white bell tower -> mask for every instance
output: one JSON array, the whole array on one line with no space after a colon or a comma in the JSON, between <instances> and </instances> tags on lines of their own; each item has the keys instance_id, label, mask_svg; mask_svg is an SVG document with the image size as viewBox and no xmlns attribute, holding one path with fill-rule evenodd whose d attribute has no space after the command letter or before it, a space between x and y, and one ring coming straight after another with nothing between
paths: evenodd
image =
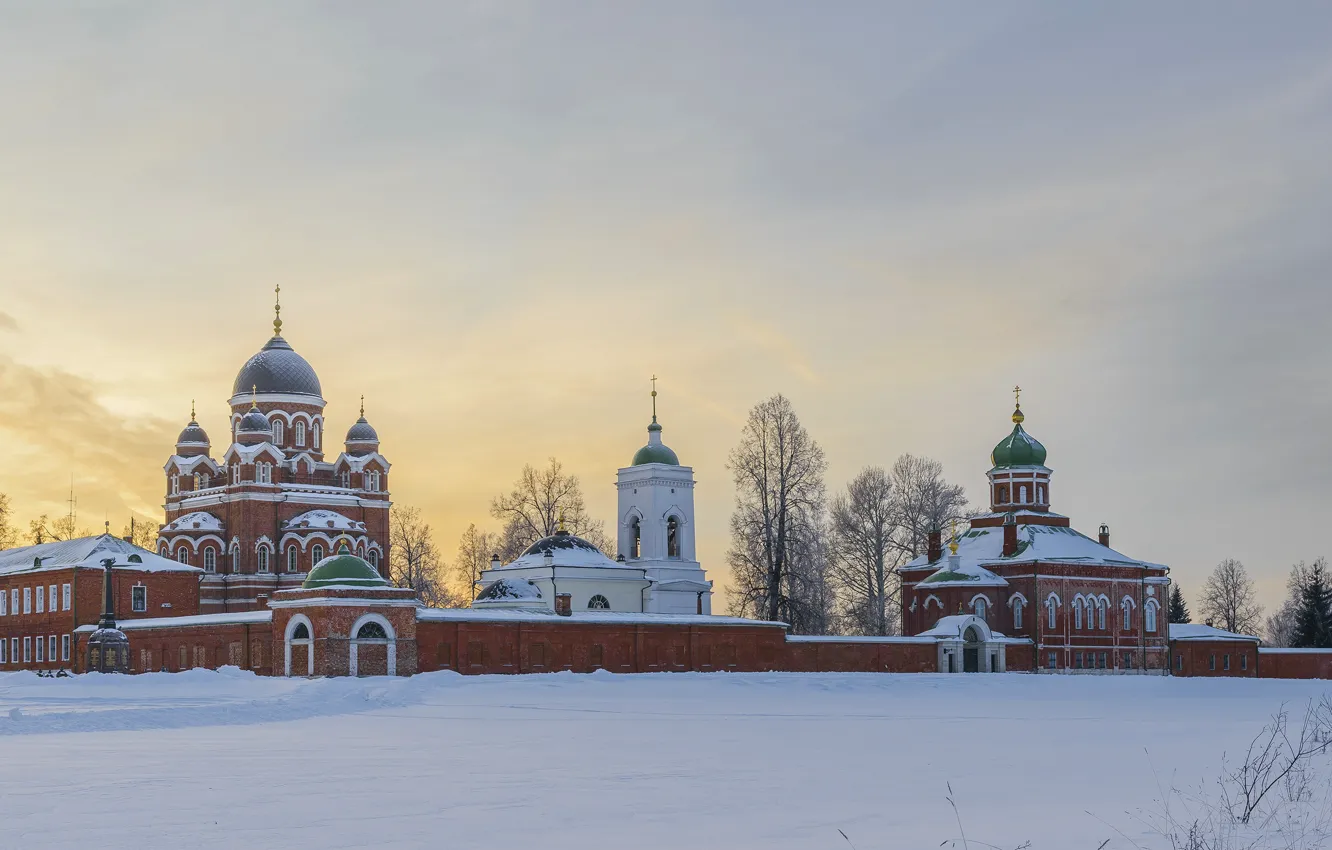
<instances>
[{"instance_id":1,"label":"white bell tower","mask_svg":"<svg viewBox=\"0 0 1332 850\"><path fill-rule=\"evenodd\" d=\"M675 452L661 442L662 427L657 423L655 377L652 391L653 417L648 429L648 443L636 452L630 466L619 469L617 474L618 500L617 533L618 553L628 564L642 568L651 584L647 591L647 610L654 613L710 614L711 585L697 560L695 544L694 477L692 468L681 465Z\"/></svg>"}]
</instances>

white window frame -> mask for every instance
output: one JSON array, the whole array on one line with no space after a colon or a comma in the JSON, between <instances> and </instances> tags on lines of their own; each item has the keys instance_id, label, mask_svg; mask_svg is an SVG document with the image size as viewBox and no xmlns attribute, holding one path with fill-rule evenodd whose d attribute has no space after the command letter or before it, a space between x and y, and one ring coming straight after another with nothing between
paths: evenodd
<instances>
[{"instance_id":1,"label":"white window frame","mask_svg":"<svg viewBox=\"0 0 1332 850\"><path fill-rule=\"evenodd\" d=\"M58 609L58 603L59 599L58 594L58 585L52 583L48 588L48 610L55 613Z\"/></svg>"},{"instance_id":2,"label":"white window frame","mask_svg":"<svg viewBox=\"0 0 1332 850\"><path fill-rule=\"evenodd\" d=\"M148 590L145 584L140 583L135 585L131 589L131 612L142 613L148 612L148 599L147 594Z\"/></svg>"},{"instance_id":3,"label":"white window frame","mask_svg":"<svg viewBox=\"0 0 1332 850\"><path fill-rule=\"evenodd\" d=\"M287 548L286 559L286 572L291 573L297 573L299 564L298 561L299 556L298 547L293 544Z\"/></svg>"},{"instance_id":4,"label":"white window frame","mask_svg":"<svg viewBox=\"0 0 1332 850\"><path fill-rule=\"evenodd\" d=\"M257 549L257 573L269 573L269 563L270 551L268 545L260 545Z\"/></svg>"},{"instance_id":5,"label":"white window frame","mask_svg":"<svg viewBox=\"0 0 1332 850\"><path fill-rule=\"evenodd\" d=\"M1048 629L1053 630L1057 628L1057 610L1058 604L1054 598L1051 597L1046 600Z\"/></svg>"},{"instance_id":6,"label":"white window frame","mask_svg":"<svg viewBox=\"0 0 1332 850\"><path fill-rule=\"evenodd\" d=\"M1023 504L1027 503L1027 496L1028 490L1025 485L1021 485L1019 489L1019 503Z\"/></svg>"},{"instance_id":7,"label":"white window frame","mask_svg":"<svg viewBox=\"0 0 1332 850\"><path fill-rule=\"evenodd\" d=\"M177 549L177 561L182 564L188 564L188 549L183 545Z\"/></svg>"},{"instance_id":8,"label":"white window frame","mask_svg":"<svg viewBox=\"0 0 1332 850\"><path fill-rule=\"evenodd\" d=\"M8 600L9 596L8 591L0 590L0 616L7 616L9 612L8 607Z\"/></svg>"},{"instance_id":9,"label":"white window frame","mask_svg":"<svg viewBox=\"0 0 1332 850\"><path fill-rule=\"evenodd\" d=\"M20 646L18 637L13 637L10 641L10 653L11 663L15 664L20 663L19 658L20 658L19 647Z\"/></svg>"},{"instance_id":10,"label":"white window frame","mask_svg":"<svg viewBox=\"0 0 1332 850\"><path fill-rule=\"evenodd\" d=\"M44 613L44 608L45 596L43 588L37 585L35 595L35 613L39 614Z\"/></svg>"},{"instance_id":11,"label":"white window frame","mask_svg":"<svg viewBox=\"0 0 1332 850\"><path fill-rule=\"evenodd\" d=\"M280 445L284 437L284 423L280 418L274 417L271 423L275 445Z\"/></svg>"},{"instance_id":12,"label":"white window frame","mask_svg":"<svg viewBox=\"0 0 1332 850\"><path fill-rule=\"evenodd\" d=\"M32 613L31 587L23 587L23 614L27 615Z\"/></svg>"},{"instance_id":13,"label":"white window frame","mask_svg":"<svg viewBox=\"0 0 1332 850\"><path fill-rule=\"evenodd\" d=\"M1130 600L1126 598L1121 602L1122 622L1122 631L1131 631L1132 625L1131 611L1132 611Z\"/></svg>"},{"instance_id":14,"label":"white window frame","mask_svg":"<svg viewBox=\"0 0 1332 850\"><path fill-rule=\"evenodd\" d=\"M370 565L378 571L379 566L379 551L372 549L367 552L367 560Z\"/></svg>"},{"instance_id":15,"label":"white window frame","mask_svg":"<svg viewBox=\"0 0 1332 850\"><path fill-rule=\"evenodd\" d=\"M230 563L231 573L235 574L239 573L239 544L233 543L230 549Z\"/></svg>"},{"instance_id":16,"label":"white window frame","mask_svg":"<svg viewBox=\"0 0 1332 850\"><path fill-rule=\"evenodd\" d=\"M239 462L232 465L232 485L239 485L241 480L241 471Z\"/></svg>"},{"instance_id":17,"label":"white window frame","mask_svg":"<svg viewBox=\"0 0 1332 850\"><path fill-rule=\"evenodd\" d=\"M44 652L44 642L42 636L37 636L35 640L35 650L33 659L33 663L40 664L45 663ZM29 639L25 638L25 644Z\"/></svg>"},{"instance_id":18,"label":"white window frame","mask_svg":"<svg viewBox=\"0 0 1332 850\"><path fill-rule=\"evenodd\" d=\"M212 573L216 572L216 548L210 545L204 547L203 554L203 562L205 572Z\"/></svg>"},{"instance_id":19,"label":"white window frame","mask_svg":"<svg viewBox=\"0 0 1332 850\"><path fill-rule=\"evenodd\" d=\"M71 636L68 634L61 634L61 661L66 662L70 660L71 640Z\"/></svg>"},{"instance_id":20,"label":"white window frame","mask_svg":"<svg viewBox=\"0 0 1332 850\"><path fill-rule=\"evenodd\" d=\"M294 425L294 444L298 447L305 447L306 434L305 423L298 420Z\"/></svg>"},{"instance_id":21,"label":"white window frame","mask_svg":"<svg viewBox=\"0 0 1332 850\"><path fill-rule=\"evenodd\" d=\"M62 605L61 607L62 611L67 611L71 609L72 591L71 583L64 583L61 587Z\"/></svg>"},{"instance_id":22,"label":"white window frame","mask_svg":"<svg viewBox=\"0 0 1332 850\"><path fill-rule=\"evenodd\" d=\"M1157 604L1155 600L1149 600L1144 606L1144 613L1145 631L1151 633L1156 633L1157 629Z\"/></svg>"},{"instance_id":23,"label":"white window frame","mask_svg":"<svg viewBox=\"0 0 1332 850\"><path fill-rule=\"evenodd\" d=\"M12 615L16 616L20 614L19 593L19 588L12 588L10 592L10 608Z\"/></svg>"},{"instance_id":24,"label":"white window frame","mask_svg":"<svg viewBox=\"0 0 1332 850\"><path fill-rule=\"evenodd\" d=\"M0 664L8 664L8 641L0 638Z\"/></svg>"},{"instance_id":25,"label":"white window frame","mask_svg":"<svg viewBox=\"0 0 1332 850\"><path fill-rule=\"evenodd\" d=\"M179 484L179 475L174 474L170 476L170 487L171 495L178 495L180 491Z\"/></svg>"},{"instance_id":26,"label":"white window frame","mask_svg":"<svg viewBox=\"0 0 1332 850\"><path fill-rule=\"evenodd\" d=\"M320 423L316 422L312 426L312 446L315 450L320 449L321 435Z\"/></svg>"},{"instance_id":27,"label":"white window frame","mask_svg":"<svg viewBox=\"0 0 1332 850\"><path fill-rule=\"evenodd\" d=\"M1021 629L1022 627L1023 605L1019 600L1012 605L1013 625L1014 629Z\"/></svg>"},{"instance_id":28,"label":"white window frame","mask_svg":"<svg viewBox=\"0 0 1332 850\"><path fill-rule=\"evenodd\" d=\"M322 544L315 544L311 546L311 559L312 567L324 558L324 550Z\"/></svg>"},{"instance_id":29,"label":"white window frame","mask_svg":"<svg viewBox=\"0 0 1332 850\"><path fill-rule=\"evenodd\" d=\"M49 635L47 644L48 648L47 653L49 662L57 662L57 651L58 643L56 635Z\"/></svg>"},{"instance_id":30,"label":"white window frame","mask_svg":"<svg viewBox=\"0 0 1332 850\"><path fill-rule=\"evenodd\" d=\"M1080 630L1083 628L1083 600L1079 599L1075 599L1073 603L1074 617L1074 630Z\"/></svg>"}]
</instances>

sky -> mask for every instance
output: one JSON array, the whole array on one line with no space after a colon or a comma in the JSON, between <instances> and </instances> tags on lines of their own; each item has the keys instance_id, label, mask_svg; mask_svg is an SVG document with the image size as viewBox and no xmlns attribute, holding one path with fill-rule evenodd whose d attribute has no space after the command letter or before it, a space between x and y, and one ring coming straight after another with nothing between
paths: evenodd
<instances>
[{"instance_id":1,"label":"sky","mask_svg":"<svg viewBox=\"0 0 1332 850\"><path fill-rule=\"evenodd\" d=\"M830 493L867 465L887 466L904 451L934 458L980 502L991 448L1011 427L1012 387L1020 383L1027 429L1048 447L1052 506L1088 534L1108 522L1116 549L1169 566L1190 599L1219 559L1243 560L1269 608L1279 600L1290 564L1331 554L1321 533L1332 461L1332 238L1332 7L1325 3L600 3L0 3L0 484L20 518L65 511L71 477L85 525L162 514L163 466L195 399L203 426L222 436L233 375L271 334L273 286L282 285L284 335L320 374L332 435L351 425L361 393L391 462L394 501L422 508L448 554L468 522L493 527L487 505L526 465L557 457L582 480L592 512L614 522L614 474L647 439L649 376L658 374L664 439L696 473L699 557L724 590L727 524L735 493L725 462L752 404L781 391L828 454Z\"/></svg>"}]
</instances>

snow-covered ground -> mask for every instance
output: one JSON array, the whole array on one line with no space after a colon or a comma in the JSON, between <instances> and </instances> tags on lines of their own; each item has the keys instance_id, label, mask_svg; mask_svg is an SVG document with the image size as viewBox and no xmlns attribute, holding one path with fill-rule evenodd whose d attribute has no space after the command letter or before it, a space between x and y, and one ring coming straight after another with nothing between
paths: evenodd
<instances>
[{"instance_id":1,"label":"snow-covered ground","mask_svg":"<svg viewBox=\"0 0 1332 850\"><path fill-rule=\"evenodd\" d=\"M1097 848L1160 846L1134 814L1152 810L1158 781L1193 787L1215 779L1223 753L1244 746L1283 702L1298 708L1332 690L1332 682L1008 675L748 674L571 675L468 677L439 672L406 679L269 680L232 670L44 680L28 673L0 674L0 848L419 848L838 848L859 848L935 848L959 835L948 784L972 847Z\"/></svg>"}]
</instances>

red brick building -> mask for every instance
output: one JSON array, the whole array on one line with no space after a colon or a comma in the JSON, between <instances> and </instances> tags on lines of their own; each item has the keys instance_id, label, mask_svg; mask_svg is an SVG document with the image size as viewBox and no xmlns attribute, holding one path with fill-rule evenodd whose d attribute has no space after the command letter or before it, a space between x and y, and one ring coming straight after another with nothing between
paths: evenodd
<instances>
[{"instance_id":1,"label":"red brick building","mask_svg":"<svg viewBox=\"0 0 1332 850\"><path fill-rule=\"evenodd\" d=\"M970 527L954 539L945 555L939 531L930 536L928 552L900 568L903 632L909 635L927 633L943 616L964 612L975 614L1003 636L1029 638L1033 647L1028 670L1124 672L1161 671L1167 666L1165 605L1168 582L1166 566L1133 559L1110 548L1109 529L1103 525L1096 541L1071 528L1069 519L1050 510L1052 470L1046 466L1047 449L1023 430L1024 415L1018 406L1012 415L1013 429L993 450L989 478L990 511L970 520ZM977 663L984 669L984 656L977 654Z\"/></svg>"},{"instance_id":2,"label":"red brick building","mask_svg":"<svg viewBox=\"0 0 1332 850\"><path fill-rule=\"evenodd\" d=\"M381 571L387 568L390 463L379 453L379 437L363 414L348 430L341 452L331 460L326 453L325 401L317 374L281 335L280 306L273 337L242 366L234 380L227 445L218 459L211 456L212 441L192 416L164 467L166 479L166 519L157 542L159 555L203 570L200 605L205 612L262 610L274 592L300 586L308 570L343 544Z\"/></svg>"},{"instance_id":3,"label":"red brick building","mask_svg":"<svg viewBox=\"0 0 1332 850\"><path fill-rule=\"evenodd\" d=\"M78 661L71 640L78 627L97 623L103 608L104 562L112 561L112 591L118 616L125 621L198 614L201 570L159 557L108 534L0 551L0 670L27 669L74 669Z\"/></svg>"}]
</instances>

